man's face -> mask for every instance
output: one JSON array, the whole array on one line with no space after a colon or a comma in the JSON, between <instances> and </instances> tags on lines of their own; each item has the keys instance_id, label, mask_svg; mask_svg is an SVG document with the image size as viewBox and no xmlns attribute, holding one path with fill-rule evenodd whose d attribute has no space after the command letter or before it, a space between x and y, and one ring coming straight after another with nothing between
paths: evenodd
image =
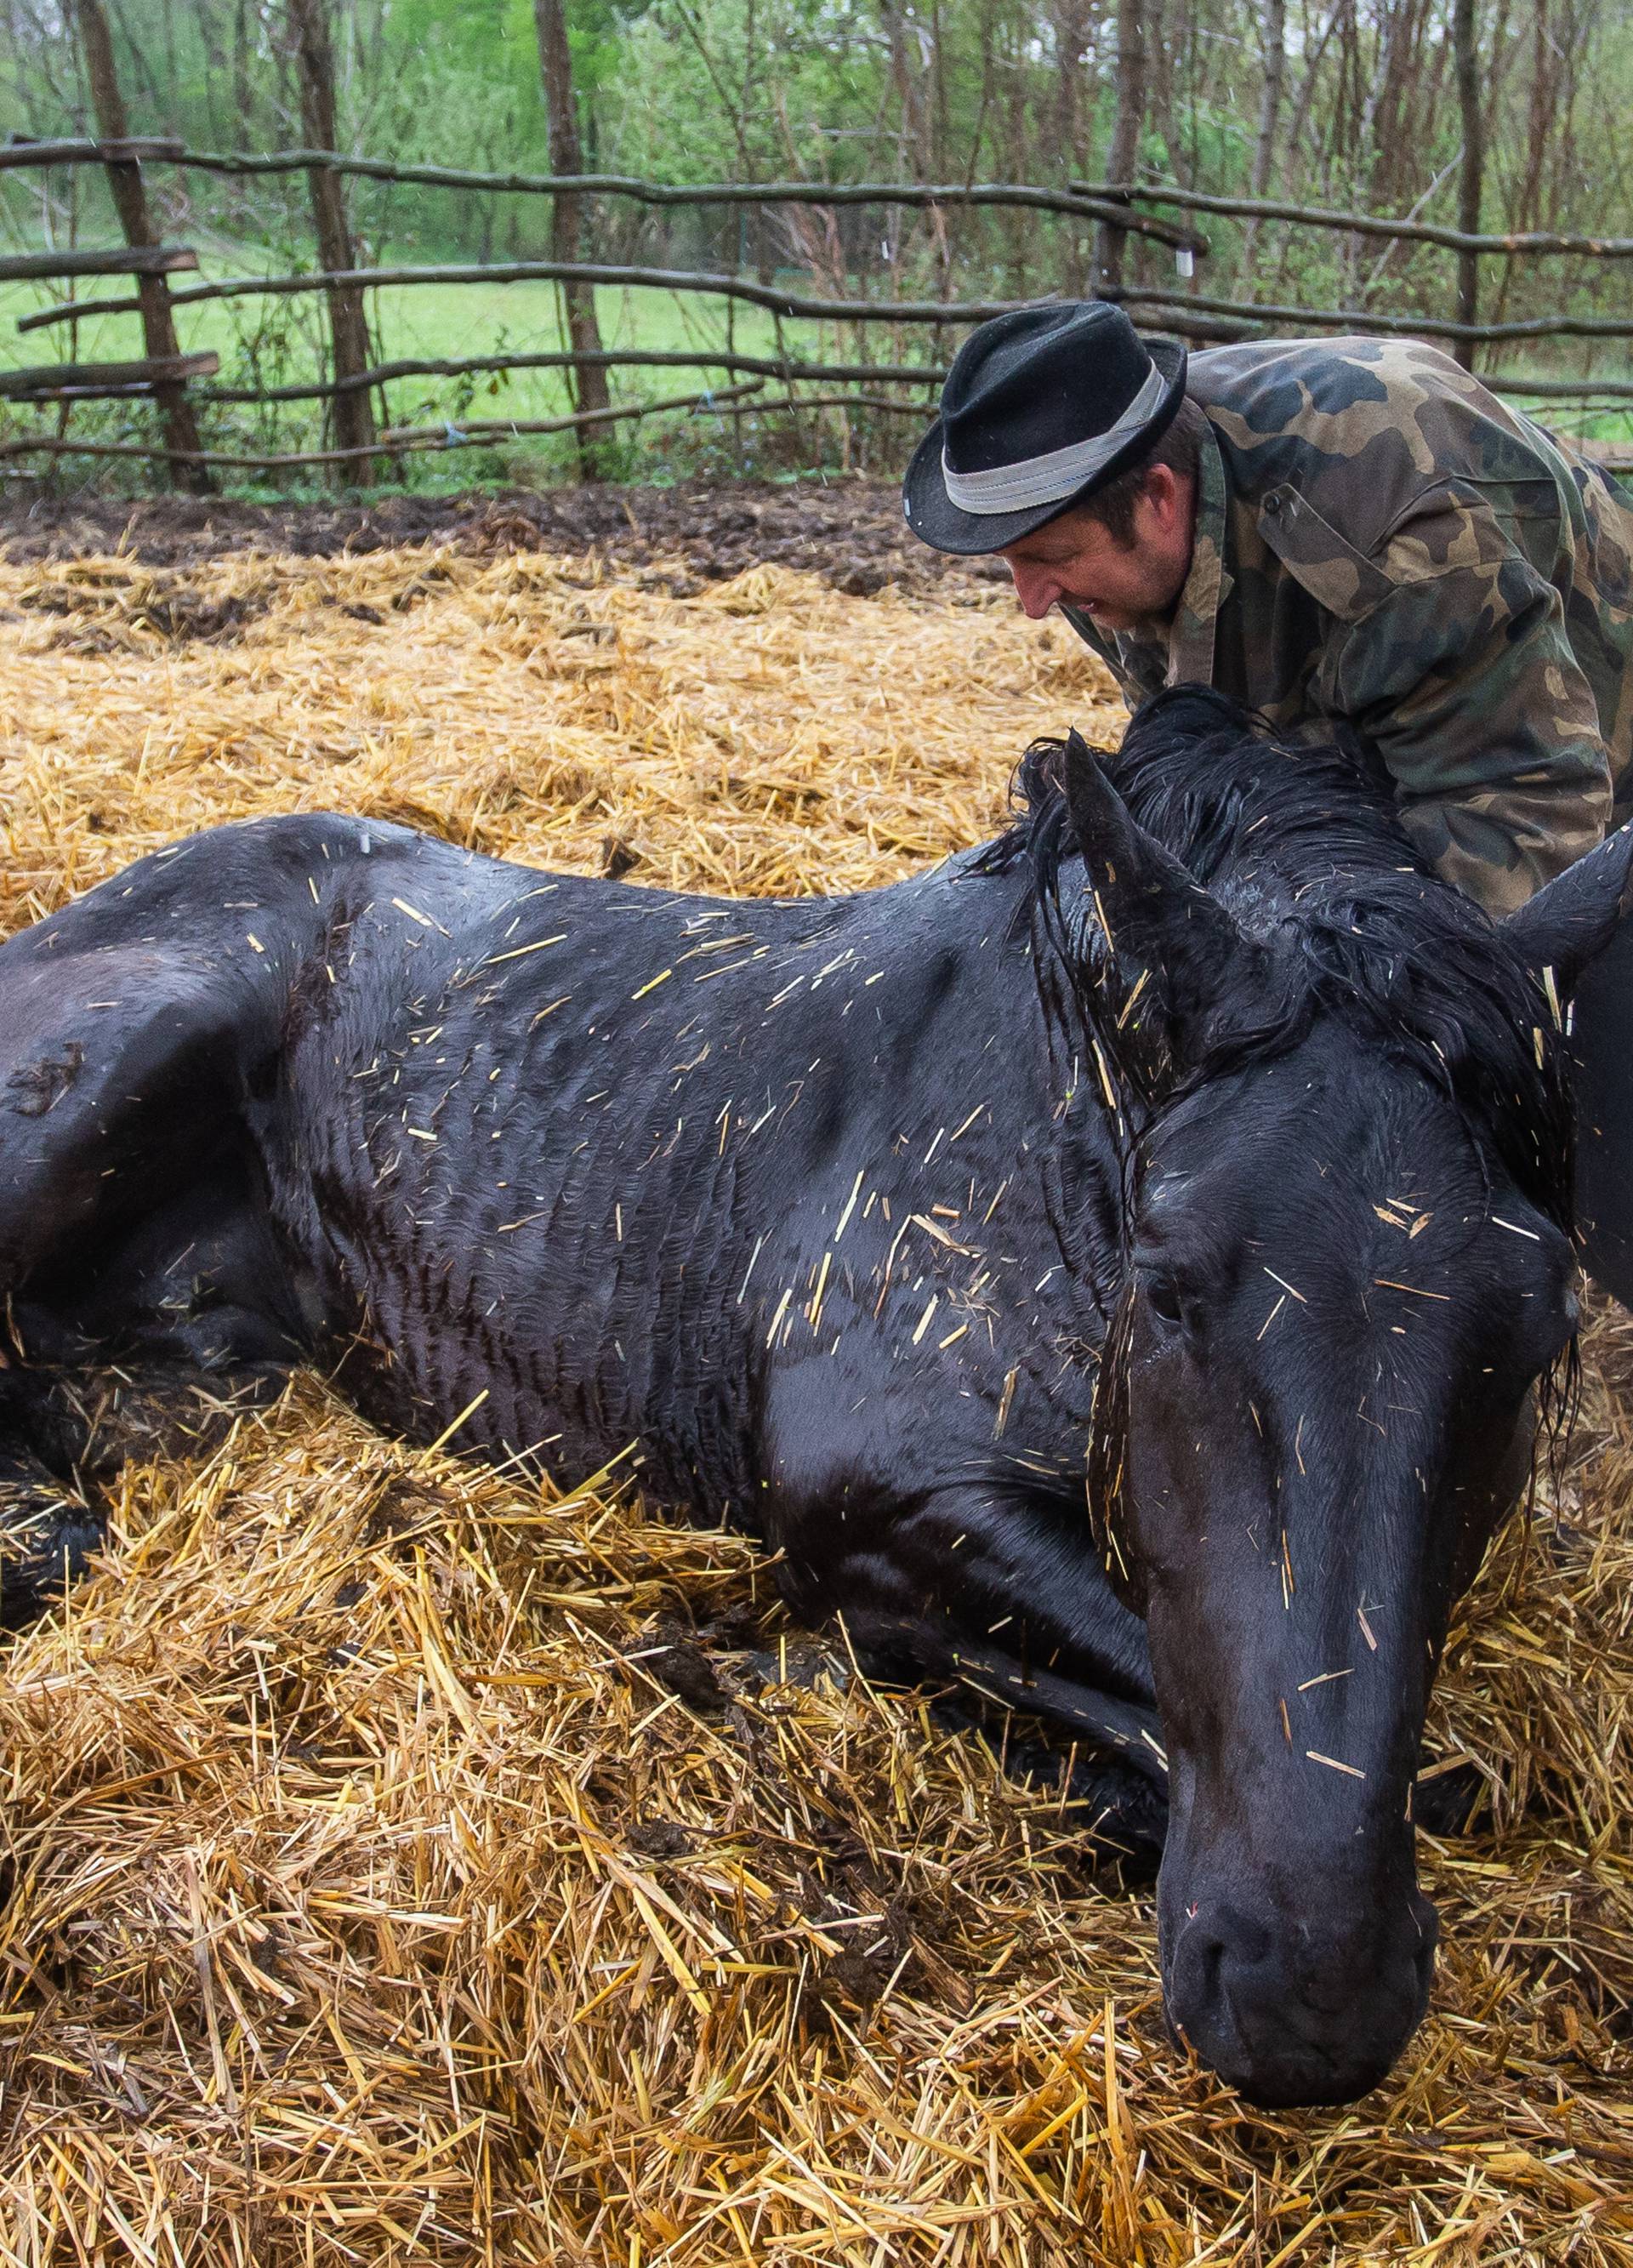
<instances>
[{"instance_id":1,"label":"man's face","mask_svg":"<svg viewBox=\"0 0 1633 2268\"><path fill-rule=\"evenodd\" d=\"M1153 468L1135 508L1131 541L1122 544L1084 505L1063 514L1000 554L1010 568L1020 604L1029 618L1039 619L1061 600L1082 609L1102 631L1129 631L1171 615L1188 572L1195 526L1195 483L1160 466Z\"/></svg>"}]
</instances>

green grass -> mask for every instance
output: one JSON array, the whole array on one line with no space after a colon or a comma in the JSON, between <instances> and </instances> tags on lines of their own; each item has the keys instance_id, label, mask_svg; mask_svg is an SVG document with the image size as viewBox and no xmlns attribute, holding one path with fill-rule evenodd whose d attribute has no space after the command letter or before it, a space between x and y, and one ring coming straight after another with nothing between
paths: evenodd
<instances>
[{"instance_id":1,"label":"green grass","mask_svg":"<svg viewBox=\"0 0 1633 2268\"><path fill-rule=\"evenodd\" d=\"M673 351L723 350L812 359L908 359L930 348L921 330L899 340L876 328L864 350L836 326L795 320L780 326L764 310L655 290L599 290L596 299L604 344ZM556 291L548 282L386 287L370 295L371 320L381 358L460 358L492 352L554 351L563 343ZM743 414L673 417L609 429L605 452L609 472L645 480L690 470L776 472L831 450L834 437L783 416L754 419L752 401ZM217 350L222 385L297 382L316 377L323 366L327 310L316 293L291 298L254 298L178 307L175 319L183 350ZM425 376L395 381L388 390L390 422L413 427L509 417L523 421L562 416L571 406L564 372L519 371L453 379ZM138 357L143 349L135 312L18 335L15 319L53 303L43 284L0 284L0 367ZM402 475L411 487L455 488L495 479L566 477L577 465L573 437L555 435L409 457ZM313 448L322 443L322 408L316 402L232 406L200 404L210 446L239 454ZM1566 433L1614 443L1633 441L1633 407L1583 409L1564 401L1508 397L1541 423ZM637 367L614 370L608 380L614 402L651 401L732 382L723 370ZM151 440L157 430L150 404L77 405L69 430L87 439ZM227 244L202 253L201 277L254 274L278 265L276 253ZM888 418L871 438L878 461L905 456L916 429L908 418ZM0 434L55 428L55 410L0 405ZM109 276L81 286L87 297L118 296L124 280ZM145 475L135 460L121 482L139 487ZM1548 369L1541 352L1533 352L1526 367Z\"/></svg>"},{"instance_id":2,"label":"green grass","mask_svg":"<svg viewBox=\"0 0 1633 2268\"><path fill-rule=\"evenodd\" d=\"M1510 394L1503 399L1538 424L1571 438L1617 444L1633 442L1633 403L1613 407ZM1618 379L1626 383L1628 372L1617 372ZM1531 375L1539 374L1535 363L1529 365Z\"/></svg>"},{"instance_id":3,"label":"green grass","mask_svg":"<svg viewBox=\"0 0 1633 2268\"><path fill-rule=\"evenodd\" d=\"M461 359L488 352L553 351L563 345L557 293L548 282L384 287L370 295L370 316L380 358ZM831 326L776 320L761 309L651 289L600 289L596 303L604 345L672 351L724 351L811 359L903 359L925 350L922 336L894 345L879 331L867 350ZM218 385L296 383L316 377L323 366L327 309L316 293L287 298L250 297L176 308L176 326L183 351L216 350L222 360ZM525 370L457 378L418 377L395 381L387 391L392 424L459 426L460 420L552 418L571 409L564 372ZM610 468L651 478L668 464L691 470L747 442L771 470L800 439L786 416L750 423L719 415L611 428ZM18 335L15 320L55 302L43 284L0 284L0 367L135 358L143 352L140 321L134 311ZM210 446L240 453L315 447L321 440L321 405L302 401L270 407L200 403ZM502 465L487 450L469 449L410 460L412 485L462 485L514 462L543 475L571 469L576 446L570 435L504 443ZM635 366L609 373L614 403L655 401L732 384L732 374L721 369ZM77 405L70 431L88 439L150 439L156 430L148 404ZM268 254L231 247L202 256L200 279L266 271ZM0 433L55 428L55 410L0 405ZM121 296L124 279L111 277L81 285L85 297ZM903 444L915 429L908 420L888 421ZM785 390L770 379L763 390L776 396Z\"/></svg>"}]
</instances>

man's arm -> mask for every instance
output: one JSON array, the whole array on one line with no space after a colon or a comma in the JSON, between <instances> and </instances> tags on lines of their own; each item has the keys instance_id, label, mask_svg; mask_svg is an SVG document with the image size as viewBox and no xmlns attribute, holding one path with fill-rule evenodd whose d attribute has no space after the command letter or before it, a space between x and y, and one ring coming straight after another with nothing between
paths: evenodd
<instances>
[{"instance_id":1,"label":"man's arm","mask_svg":"<svg viewBox=\"0 0 1633 2268\"><path fill-rule=\"evenodd\" d=\"M1601 839L1611 818L1612 783L1593 694L1570 649L1560 593L1511 539L1496 513L1463 494L1435 490L1399 526L1374 563L1390 580L1390 590L1343 631L1331 683L1335 706L1375 746L1396 783L1401 823L1443 876L1497 916L1509 911Z\"/></svg>"}]
</instances>

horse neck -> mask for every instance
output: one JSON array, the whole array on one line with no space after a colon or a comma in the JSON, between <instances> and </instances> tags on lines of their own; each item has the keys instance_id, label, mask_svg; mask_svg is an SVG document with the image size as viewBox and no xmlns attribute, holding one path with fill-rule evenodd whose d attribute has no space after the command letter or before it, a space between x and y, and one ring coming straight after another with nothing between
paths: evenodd
<instances>
[{"instance_id":1,"label":"horse neck","mask_svg":"<svg viewBox=\"0 0 1633 2268\"><path fill-rule=\"evenodd\" d=\"M1070 983L1024 865L993 873L962 858L930 875L847 902L819 948L825 961L848 943L872 982L857 989L838 1051L827 989L797 1009L799 1047L790 1050L803 1067L822 1055L835 1065L861 1125L851 1135L875 1152L927 1160L938 1174L956 1162L958 1177L1004 1193L991 1235L1000 1248L1030 1220L1103 1317L1115 1286L1122 1229L1122 1163L1119 1137Z\"/></svg>"},{"instance_id":2,"label":"horse neck","mask_svg":"<svg viewBox=\"0 0 1633 2268\"><path fill-rule=\"evenodd\" d=\"M1029 880L1011 918L1027 933L1031 976L1022 1012L1037 1034L1031 1055L1040 1066L1039 1088L1029 1107L1041 1123L1044 1137L1027 1159L1061 1258L1079 1285L1090 1292L1105 1334L1124 1274L1125 1158L1134 1125L1117 1095L1107 1061L1085 1017L1067 946Z\"/></svg>"}]
</instances>

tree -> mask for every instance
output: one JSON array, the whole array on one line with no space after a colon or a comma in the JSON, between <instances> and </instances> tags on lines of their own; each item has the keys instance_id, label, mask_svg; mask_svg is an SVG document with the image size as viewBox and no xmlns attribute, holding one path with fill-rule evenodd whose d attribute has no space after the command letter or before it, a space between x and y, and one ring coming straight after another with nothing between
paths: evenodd
<instances>
[{"instance_id":1,"label":"tree","mask_svg":"<svg viewBox=\"0 0 1633 2268\"><path fill-rule=\"evenodd\" d=\"M1107 178L1120 185L1135 180L1146 108L1147 78L1146 10L1150 0L1118 0L1114 122L1107 162ZM1102 283L1114 286L1122 281L1124 232L1107 225L1100 231L1100 268Z\"/></svg>"},{"instance_id":2,"label":"tree","mask_svg":"<svg viewBox=\"0 0 1633 2268\"><path fill-rule=\"evenodd\" d=\"M1459 182L1458 226L1466 233L1480 232L1483 183L1483 122L1478 72L1478 43L1475 0L1454 0L1453 33L1462 143ZM1471 326L1478 320L1478 255L1463 252L1458 261L1458 320ZM1472 369L1475 357L1472 342L1458 341L1454 352L1465 367Z\"/></svg>"},{"instance_id":3,"label":"tree","mask_svg":"<svg viewBox=\"0 0 1633 2268\"><path fill-rule=\"evenodd\" d=\"M563 0L534 0L534 13L546 105L550 168L554 174L576 175L585 171L572 58ZM577 356L600 354L602 345L592 287L569 280L561 288L570 350ZM563 261L578 261L582 246L582 199L577 195L556 195L552 201L552 258ZM605 365L586 359L572 364L574 406L580 412L607 409L609 398ZM601 455L592 428L577 429L581 469L586 480L599 478Z\"/></svg>"},{"instance_id":4,"label":"tree","mask_svg":"<svg viewBox=\"0 0 1633 2268\"><path fill-rule=\"evenodd\" d=\"M1267 0L1261 23L1264 71L1250 189L1252 195L1262 198L1269 194L1276 131L1279 121L1286 66L1286 0Z\"/></svg>"},{"instance_id":5,"label":"tree","mask_svg":"<svg viewBox=\"0 0 1633 2268\"><path fill-rule=\"evenodd\" d=\"M104 142L119 143L129 137L127 113L115 68L109 27L99 0L76 0L76 19L99 132ZM193 409L181 382L155 387L164 423L170 475L175 484L197 493L209 493L214 485L207 466L201 462L202 444ZM153 246L160 240L150 217L140 165L133 160L111 160L106 166L111 194L129 247ZM180 351L165 276L143 274L136 282L146 355L156 361L179 358Z\"/></svg>"},{"instance_id":6,"label":"tree","mask_svg":"<svg viewBox=\"0 0 1633 2268\"><path fill-rule=\"evenodd\" d=\"M309 148L333 151L337 146L334 55L327 0L284 0L299 98L303 136ZM355 268L356 260L341 178L330 166L312 166L308 179L320 263L325 273L343 273ZM371 350L363 287L357 284L332 284L327 292L335 381L358 379L371 367ZM352 385L333 395L330 424L336 447L369 450L377 439L372 405L366 387ZM353 461L349 476L364 482L372 478L377 460L364 454Z\"/></svg>"}]
</instances>

